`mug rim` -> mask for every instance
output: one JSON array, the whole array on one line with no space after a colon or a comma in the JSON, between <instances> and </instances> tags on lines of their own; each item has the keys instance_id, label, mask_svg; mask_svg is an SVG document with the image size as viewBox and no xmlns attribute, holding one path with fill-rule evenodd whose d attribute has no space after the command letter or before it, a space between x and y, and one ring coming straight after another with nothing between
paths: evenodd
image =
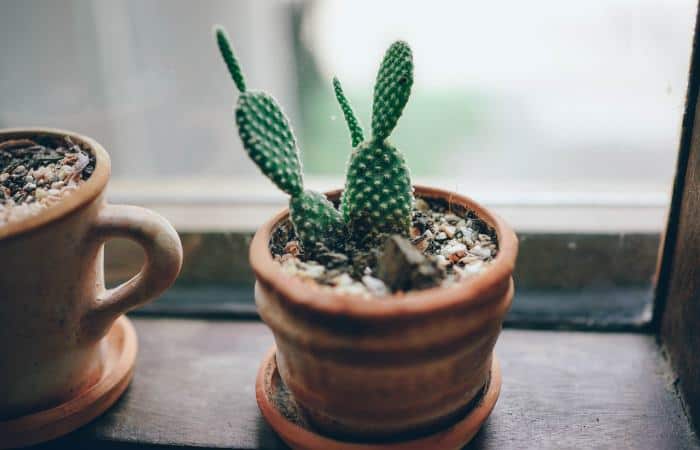
<instances>
[{"instance_id":1,"label":"mug rim","mask_svg":"<svg viewBox=\"0 0 700 450\"><path fill-rule=\"evenodd\" d=\"M0 142L8 139L19 138L29 138L39 135L58 137L67 136L90 148L95 157L95 169L89 178L74 192L54 204L35 214L18 221L8 223L0 227L0 241L19 236L47 225L62 218L98 197L104 191L111 172L111 165L109 156L105 149L98 142L91 138L76 132L61 129L40 127L0 128Z\"/></svg>"}]
</instances>

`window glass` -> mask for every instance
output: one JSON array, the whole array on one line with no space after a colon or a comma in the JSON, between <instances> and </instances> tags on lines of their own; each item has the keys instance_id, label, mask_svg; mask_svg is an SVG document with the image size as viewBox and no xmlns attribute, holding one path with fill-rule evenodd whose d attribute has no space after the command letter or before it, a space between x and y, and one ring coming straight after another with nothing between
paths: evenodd
<instances>
[{"instance_id":1,"label":"window glass","mask_svg":"<svg viewBox=\"0 0 700 450\"><path fill-rule=\"evenodd\" d=\"M301 37L315 59L319 82L303 96L304 130L308 166L311 171L341 173L343 162L347 138L328 88L328 79L335 73L345 82L347 92L367 124L371 102L371 88L376 67L386 43L397 36L407 39L415 49L416 79L414 93L393 139L405 153L415 174L456 177L468 186L513 184L540 191L575 188L581 190L627 185L649 190L666 190L672 177L684 99L695 6L695 1L599 0L573 3L550 0L528 2L430 2L430 7L418 2L318 2L305 14ZM301 72L302 86L314 79L307 68Z\"/></svg>"},{"instance_id":2,"label":"window glass","mask_svg":"<svg viewBox=\"0 0 700 450\"><path fill-rule=\"evenodd\" d=\"M0 72L0 126L46 125L77 130L99 139L112 154L115 179L140 180L187 178L203 181L217 177L236 179L259 176L240 148L231 114L237 96L213 45L211 25L220 22L228 28L252 87L270 91L282 102L298 133L307 174L342 176L349 150L349 138L331 90L331 76L338 75L363 122L368 127L373 82L382 52L394 38L406 39L414 48L416 71L414 92L392 139L404 152L415 176L451 180L464 191L493 189L520 195L524 192L596 191L667 192L672 175L685 90L695 6L694 0L595 0L575 3L547 0L524 2L398 1L241 1L135 0L112 2L81 0L3 2L0 18L0 38L4 42Z\"/></svg>"}]
</instances>

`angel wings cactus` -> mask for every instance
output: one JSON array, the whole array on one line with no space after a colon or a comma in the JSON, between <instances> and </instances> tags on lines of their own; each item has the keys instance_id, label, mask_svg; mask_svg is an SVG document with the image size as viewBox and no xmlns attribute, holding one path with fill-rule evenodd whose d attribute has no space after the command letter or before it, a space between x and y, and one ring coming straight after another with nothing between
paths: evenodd
<instances>
[{"instance_id":1,"label":"angel wings cactus","mask_svg":"<svg viewBox=\"0 0 700 450\"><path fill-rule=\"evenodd\" d=\"M370 138L365 140L362 128L343 92L339 81L334 78L335 93L349 127L353 149L349 161L345 186L339 211L323 194L304 188L298 144L288 120L274 98L264 92L248 90L240 67L224 30L217 26L215 33L219 49L234 82L240 93L235 110L235 117L241 141L251 159L269 179L290 196L290 219L304 251L311 253L319 243L332 250L342 248L349 235L356 245L374 245L381 236L397 233L408 236L413 196L409 173L402 154L387 141L401 115L408 99L413 81L413 67L411 50L405 42L396 42L387 51L381 64L375 85Z\"/></svg>"}]
</instances>

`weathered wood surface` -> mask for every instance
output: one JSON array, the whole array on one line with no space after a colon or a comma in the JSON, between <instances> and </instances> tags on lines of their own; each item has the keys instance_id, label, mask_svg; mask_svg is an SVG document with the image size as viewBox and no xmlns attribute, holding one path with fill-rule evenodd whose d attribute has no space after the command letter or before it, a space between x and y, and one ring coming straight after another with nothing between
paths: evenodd
<instances>
[{"instance_id":1,"label":"weathered wood surface","mask_svg":"<svg viewBox=\"0 0 700 450\"><path fill-rule=\"evenodd\" d=\"M630 334L505 330L496 346L503 370L503 391L493 414L469 449L573 448L700 449L674 391L673 378L651 335ZM148 448L153 445L162 448L202 447L206 448L275 449L284 447L260 416L254 399L254 381L259 362L273 341L269 331L259 322L152 319L139 318L134 320L140 340L140 349L134 381L126 394L109 413L78 432L45 448Z\"/></svg>"},{"instance_id":2,"label":"weathered wood surface","mask_svg":"<svg viewBox=\"0 0 700 450\"><path fill-rule=\"evenodd\" d=\"M660 329L662 341L667 350L678 377L679 387L696 430L700 430L700 115L698 111L700 104L700 19L697 20L684 118L683 122L676 175L659 277L655 307L654 324Z\"/></svg>"}]
</instances>

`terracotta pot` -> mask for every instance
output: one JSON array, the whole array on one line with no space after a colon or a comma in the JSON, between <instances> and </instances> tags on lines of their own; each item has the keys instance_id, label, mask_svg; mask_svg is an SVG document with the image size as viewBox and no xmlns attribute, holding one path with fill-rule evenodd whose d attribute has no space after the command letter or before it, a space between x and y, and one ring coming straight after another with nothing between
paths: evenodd
<instances>
[{"instance_id":1,"label":"terracotta pot","mask_svg":"<svg viewBox=\"0 0 700 450\"><path fill-rule=\"evenodd\" d=\"M101 377L100 341L117 317L157 296L171 285L179 272L182 261L182 249L178 235L168 222L159 215L139 207L107 205L103 195L110 175L110 161L105 149L92 139L67 131L44 129L0 129L0 140L37 137L37 135L68 136L76 142L90 148L96 157L96 166L92 175L79 189L37 215L0 227L0 418L7 419L50 407L70 399ZM103 273L103 245L106 240L117 237L134 240L142 246L146 255L146 261L141 271L130 280L112 289L105 289Z\"/></svg>"},{"instance_id":2,"label":"terracotta pot","mask_svg":"<svg viewBox=\"0 0 700 450\"><path fill-rule=\"evenodd\" d=\"M332 293L302 279L284 274L273 259L268 246L273 228L288 217L286 209L263 225L256 234L251 245L250 260L257 277L255 296L259 314L272 330L277 346L277 363L283 380L315 426L328 435L356 439L378 439L421 435L449 424L463 415L469 403L480 391L488 379L493 349L513 295L512 273L517 253L517 239L512 229L499 218L467 197L432 188L416 187L417 197L439 199L473 210L497 231L499 252L487 270L477 276L449 287L429 289L374 299ZM338 198L339 190L328 194L329 198Z\"/></svg>"}]
</instances>

